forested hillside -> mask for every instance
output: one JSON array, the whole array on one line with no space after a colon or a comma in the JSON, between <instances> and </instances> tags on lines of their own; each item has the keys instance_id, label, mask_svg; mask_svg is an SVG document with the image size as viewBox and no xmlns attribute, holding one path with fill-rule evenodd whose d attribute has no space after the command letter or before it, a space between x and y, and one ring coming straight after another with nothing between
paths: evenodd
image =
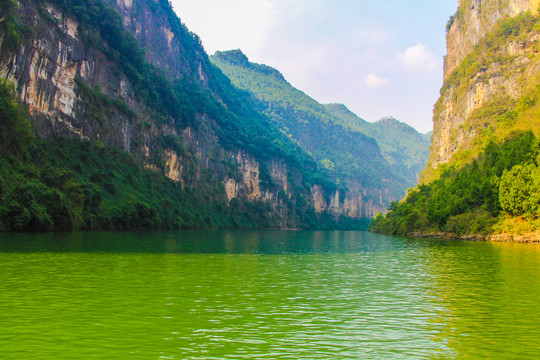
<instances>
[{"instance_id":1,"label":"forested hillside","mask_svg":"<svg viewBox=\"0 0 540 360\"><path fill-rule=\"evenodd\" d=\"M489 143L481 154L471 163L457 169L453 167L447 168L440 178L432 182L410 190L405 201L390 204L390 212L385 216L380 215L375 218L370 226L372 231L399 235L430 234L445 232L457 235L476 234L488 235L493 233L519 231L533 231L540 227L538 216L540 212L540 142L530 131L507 139L503 144Z\"/></svg>"},{"instance_id":2,"label":"forested hillside","mask_svg":"<svg viewBox=\"0 0 540 360\"><path fill-rule=\"evenodd\" d=\"M232 81L234 85L248 92L258 104L260 110L270 117L277 128L309 151L319 163L326 168L331 176L351 187L356 182L366 187L391 189L384 198L397 199L403 195L406 188L415 184L417 177L427 160L429 142L412 128L395 120L384 119L374 124L369 123L359 118L342 105L322 105L288 83L279 71L268 66L249 62L248 58L239 50L217 52L211 59Z\"/></svg>"},{"instance_id":3,"label":"forested hillside","mask_svg":"<svg viewBox=\"0 0 540 360\"><path fill-rule=\"evenodd\" d=\"M327 110L337 118L337 123L350 130L360 132L376 139L386 160L395 168L397 172L406 178L408 186L414 186L417 182L418 176L425 167L429 154L429 148L431 141L431 132L427 134L418 133L415 129L410 126L391 117L383 118L374 123L367 122L359 117L342 104L329 104L325 106Z\"/></svg>"}]
</instances>

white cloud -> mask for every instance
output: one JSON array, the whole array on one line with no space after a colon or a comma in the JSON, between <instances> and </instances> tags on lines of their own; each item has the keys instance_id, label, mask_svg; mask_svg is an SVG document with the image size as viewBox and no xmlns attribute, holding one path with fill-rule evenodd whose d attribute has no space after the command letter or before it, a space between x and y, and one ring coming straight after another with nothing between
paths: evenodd
<instances>
[{"instance_id":1,"label":"white cloud","mask_svg":"<svg viewBox=\"0 0 540 360\"><path fill-rule=\"evenodd\" d=\"M402 63L410 70L414 72L431 72L439 70L442 68L442 60L437 57L431 51L428 46L420 43L406 49L405 52L397 54L397 59Z\"/></svg>"},{"instance_id":2,"label":"white cloud","mask_svg":"<svg viewBox=\"0 0 540 360\"><path fill-rule=\"evenodd\" d=\"M390 79L377 76L375 73L371 73L366 76L365 81L367 86L372 88L384 86L390 84Z\"/></svg>"},{"instance_id":3,"label":"white cloud","mask_svg":"<svg viewBox=\"0 0 540 360\"><path fill-rule=\"evenodd\" d=\"M271 0L231 0L227 1L219 0L172 0L173 6L181 20L191 30L199 35L207 52L211 54L217 50L227 50L240 48L249 55L263 51L266 44L270 29L274 21L274 8Z\"/></svg>"}]
</instances>

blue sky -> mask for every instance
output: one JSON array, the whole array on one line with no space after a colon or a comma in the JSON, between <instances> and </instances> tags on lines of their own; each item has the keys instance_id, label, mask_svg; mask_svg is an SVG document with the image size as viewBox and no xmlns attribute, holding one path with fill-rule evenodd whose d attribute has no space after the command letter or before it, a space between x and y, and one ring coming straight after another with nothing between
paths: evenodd
<instances>
[{"instance_id":1,"label":"blue sky","mask_svg":"<svg viewBox=\"0 0 540 360\"><path fill-rule=\"evenodd\" d=\"M342 102L358 115L369 121L375 121L385 116L393 116L423 132L431 131L433 105L437 99L442 82L442 59L446 52L445 37L445 24L457 8L457 0L225 0L171 0L174 8L181 19L190 29L199 35L207 52L212 55L216 50L241 49L254 62L266 64L279 69L290 83L322 103Z\"/></svg>"}]
</instances>

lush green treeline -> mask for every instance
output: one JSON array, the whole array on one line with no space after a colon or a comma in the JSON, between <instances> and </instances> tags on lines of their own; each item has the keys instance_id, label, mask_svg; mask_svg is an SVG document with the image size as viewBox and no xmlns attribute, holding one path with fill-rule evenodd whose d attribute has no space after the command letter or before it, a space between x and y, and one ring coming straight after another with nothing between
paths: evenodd
<instances>
[{"instance_id":1,"label":"lush green treeline","mask_svg":"<svg viewBox=\"0 0 540 360\"><path fill-rule=\"evenodd\" d=\"M260 201L242 203L234 199L228 205L222 183L210 174L202 174L201 185L194 189L184 188L167 178L159 171L146 169L129 154L111 147L105 147L84 140L59 138L41 139L35 137L26 109L17 102L13 85L4 79L0 81L0 186L0 231L39 231L93 229L173 229L236 228L249 229L276 228L282 226L280 218L268 203ZM342 218L338 223L333 216L316 214L300 198L296 201L290 201L284 205L287 211L296 214L298 224L310 229L363 228L367 227L366 220Z\"/></svg>"},{"instance_id":2,"label":"lush green treeline","mask_svg":"<svg viewBox=\"0 0 540 360\"><path fill-rule=\"evenodd\" d=\"M458 170L451 167L445 170L441 178L426 185L421 185L409 191L406 200L392 203L386 216L378 215L370 225L370 229L375 232L403 235L419 232L445 231L460 235L468 233L488 234L494 230L493 226L504 216L520 216L534 221L540 214L540 142L530 131L512 137L502 144L489 143L478 159Z\"/></svg>"},{"instance_id":3,"label":"lush green treeline","mask_svg":"<svg viewBox=\"0 0 540 360\"><path fill-rule=\"evenodd\" d=\"M159 172L145 169L128 154L112 148L106 148L82 140L57 138L46 140L35 138L25 108L16 102L13 86L3 79L0 83L0 148L2 152L0 159L0 229L4 231L30 230L35 231L89 229L150 229L264 227L276 226L269 217L268 205L263 203L235 204L227 207L221 184L215 181L195 190L184 190L176 183L168 179Z\"/></svg>"}]
</instances>

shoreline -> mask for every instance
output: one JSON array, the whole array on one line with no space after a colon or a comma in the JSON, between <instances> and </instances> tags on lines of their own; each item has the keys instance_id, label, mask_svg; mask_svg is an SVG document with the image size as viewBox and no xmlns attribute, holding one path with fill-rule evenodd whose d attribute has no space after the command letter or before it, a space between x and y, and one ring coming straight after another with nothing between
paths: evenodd
<instances>
[{"instance_id":1,"label":"shoreline","mask_svg":"<svg viewBox=\"0 0 540 360\"><path fill-rule=\"evenodd\" d=\"M536 231L534 232L530 232L519 234L503 233L487 235L477 234L467 234L459 235L447 232L430 232L432 233L414 232L406 235L407 237L420 238L429 238L453 240L481 241L492 242L526 243L535 244L540 244L540 231Z\"/></svg>"}]
</instances>

